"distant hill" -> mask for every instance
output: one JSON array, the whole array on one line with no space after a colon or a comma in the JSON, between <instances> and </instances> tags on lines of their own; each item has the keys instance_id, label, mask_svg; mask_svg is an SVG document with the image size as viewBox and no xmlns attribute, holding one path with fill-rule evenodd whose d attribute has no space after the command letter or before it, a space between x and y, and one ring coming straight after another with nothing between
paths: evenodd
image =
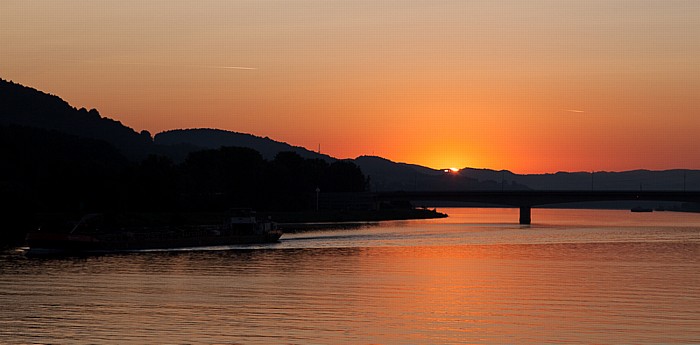
<instances>
[{"instance_id":1,"label":"distant hill","mask_svg":"<svg viewBox=\"0 0 700 345\"><path fill-rule=\"evenodd\" d=\"M516 174L506 170L464 168L457 172L446 172L417 165L393 162L384 158L372 156L361 156L353 160L370 179L371 189L375 191L422 190L553 190L647 190L700 190L700 171L679 169L660 171L638 170L619 172L581 172L560 172L548 174Z\"/></svg>"},{"instance_id":2,"label":"distant hill","mask_svg":"<svg viewBox=\"0 0 700 345\"><path fill-rule=\"evenodd\" d=\"M151 154L165 155L177 162L183 162L189 153L205 149L217 149L223 146L233 146L249 148L259 151L264 159L271 160L280 152L292 151L307 159L321 159L330 163L338 160L333 157L265 137L216 129L180 129L158 133L153 140L147 130L139 133L117 121L101 116L97 110L76 109L60 98L13 82L0 79L0 126L22 126L58 132L83 138L101 140L115 147L125 156L134 161L139 161ZM622 172L595 172L592 177L590 172L560 172L552 174L540 174L522 175L506 171L466 168L454 173L429 168L418 165L394 162L380 157L361 156L353 160L370 179L370 188L375 191L388 190L520 190L524 189L543 190L684 190L700 190L700 170L674 170L658 171L638 170Z\"/></svg>"},{"instance_id":3,"label":"distant hill","mask_svg":"<svg viewBox=\"0 0 700 345\"><path fill-rule=\"evenodd\" d=\"M499 190L503 188L499 179L480 179L457 173L433 169L418 165L393 162L384 158L373 156L361 156L353 160L370 179L370 187L372 191L423 190L446 191L451 190ZM506 185L511 190L525 190L530 188L524 185L516 183Z\"/></svg>"},{"instance_id":4,"label":"distant hill","mask_svg":"<svg viewBox=\"0 0 700 345\"><path fill-rule=\"evenodd\" d=\"M503 179L506 183L515 183L525 185L534 190L659 190L700 190L700 170L682 170L681 169L660 171L638 170L619 172L559 172L551 174L529 174L525 175L515 174L509 171L498 171L486 169L476 169L466 168L460 171L460 175L482 181L487 180L499 181Z\"/></svg>"},{"instance_id":5,"label":"distant hill","mask_svg":"<svg viewBox=\"0 0 700 345\"><path fill-rule=\"evenodd\" d=\"M117 121L100 115L96 109L75 108L59 97L0 78L0 126L15 125L55 131L84 138L102 140L112 145L130 159L139 161L151 154L165 155L178 162L184 161L188 153L206 149L217 149L223 146L231 146L251 148L260 152L265 159L272 160L277 153L285 151L295 152L304 158L321 159L327 162L334 162L335 158L281 142L248 134L215 129L183 129L167 131L156 135L155 141L146 130L139 133Z\"/></svg>"},{"instance_id":6,"label":"distant hill","mask_svg":"<svg viewBox=\"0 0 700 345\"><path fill-rule=\"evenodd\" d=\"M280 152L290 151L298 154L302 157L308 159L321 159L328 162L334 162L336 159L330 156L314 152L302 147L295 146L282 142L276 141L266 137L260 137L249 134L235 132L216 129L208 129L200 128L198 129L182 129L166 131L156 134L154 140L156 144L163 146L177 146L184 147L189 146L191 150L200 149L217 149L224 146L230 146L251 148L261 153L262 157L268 160L272 160Z\"/></svg>"},{"instance_id":7,"label":"distant hill","mask_svg":"<svg viewBox=\"0 0 700 345\"><path fill-rule=\"evenodd\" d=\"M54 130L79 137L102 140L111 144L117 148L124 154L133 159L142 159L154 150L152 140L148 132L139 133L117 121L101 116L97 110L76 109L57 96L48 94L13 82L0 79L0 125L17 125L48 130Z\"/></svg>"}]
</instances>

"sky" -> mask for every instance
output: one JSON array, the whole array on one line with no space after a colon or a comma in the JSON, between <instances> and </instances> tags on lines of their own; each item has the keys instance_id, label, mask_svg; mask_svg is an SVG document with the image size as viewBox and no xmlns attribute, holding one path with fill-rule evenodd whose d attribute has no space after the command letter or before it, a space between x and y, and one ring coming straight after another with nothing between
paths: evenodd
<instances>
[{"instance_id":1,"label":"sky","mask_svg":"<svg viewBox=\"0 0 700 345\"><path fill-rule=\"evenodd\" d=\"M700 19L700 1L692 0L319 0L135 1L1 0L0 5L0 77L60 96L75 107L94 108L136 130L156 132L180 128L216 128L265 136L341 158L370 155L437 168L462 167L505 169L520 173L685 168L700 169Z\"/></svg>"}]
</instances>

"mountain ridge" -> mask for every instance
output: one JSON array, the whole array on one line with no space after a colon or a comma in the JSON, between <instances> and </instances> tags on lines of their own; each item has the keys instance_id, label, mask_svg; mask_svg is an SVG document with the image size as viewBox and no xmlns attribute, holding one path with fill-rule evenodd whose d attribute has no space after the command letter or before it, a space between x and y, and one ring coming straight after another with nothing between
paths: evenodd
<instances>
[{"instance_id":1,"label":"mountain ridge","mask_svg":"<svg viewBox=\"0 0 700 345\"><path fill-rule=\"evenodd\" d=\"M24 85L0 79L0 125L17 125L57 131L81 137L106 141L118 148L126 155L134 159L144 159L149 153L154 153L150 133L146 131L139 133L119 121L104 117L95 109L75 108L59 97Z\"/></svg>"},{"instance_id":2,"label":"mountain ridge","mask_svg":"<svg viewBox=\"0 0 700 345\"><path fill-rule=\"evenodd\" d=\"M340 159L266 137L220 129L206 128L176 129L161 132L152 137L148 131L138 132L116 120L101 116L96 109L75 108L58 96L0 78L0 126L17 125L56 131L85 138L102 140L116 147L126 156L135 161L139 161L153 154L164 155L177 162L183 161L189 153L205 149L215 149L225 146L235 146L251 148L259 152L265 159L270 160L279 152L292 151L307 159L320 159L330 163ZM576 190L607 189L634 190L641 189L700 190L700 170L680 169L660 170L656 171L643 169L617 172L563 172L536 174L517 174L510 171L467 167L457 172L448 172L415 164L396 162L377 156L362 155L354 159L347 159L358 165L370 179L370 188L375 191L394 190L520 190L524 189L551 190L571 189Z\"/></svg>"},{"instance_id":3,"label":"mountain ridge","mask_svg":"<svg viewBox=\"0 0 700 345\"><path fill-rule=\"evenodd\" d=\"M277 153L286 151L298 153L302 158L313 159L322 159L328 162L339 160L331 156L314 152L303 147L293 145L266 137L257 136L252 134L212 128L189 128L187 129L177 129L169 130L157 133L154 137L154 142L158 145L168 146L181 145L190 145L204 149L217 149L223 146L233 146L253 148L260 152L265 159L272 160Z\"/></svg>"}]
</instances>

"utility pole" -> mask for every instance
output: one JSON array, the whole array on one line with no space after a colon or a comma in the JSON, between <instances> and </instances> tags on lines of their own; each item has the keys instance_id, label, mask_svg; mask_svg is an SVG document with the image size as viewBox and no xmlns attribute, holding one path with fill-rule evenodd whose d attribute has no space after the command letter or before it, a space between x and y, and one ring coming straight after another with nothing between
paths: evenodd
<instances>
[{"instance_id":1,"label":"utility pole","mask_svg":"<svg viewBox=\"0 0 700 345\"><path fill-rule=\"evenodd\" d=\"M320 211L319 210L319 197L320 189L318 186L315 191L316 193L316 212Z\"/></svg>"},{"instance_id":2,"label":"utility pole","mask_svg":"<svg viewBox=\"0 0 700 345\"><path fill-rule=\"evenodd\" d=\"M594 171L591 171L591 191L595 190L594 189Z\"/></svg>"},{"instance_id":3,"label":"utility pole","mask_svg":"<svg viewBox=\"0 0 700 345\"><path fill-rule=\"evenodd\" d=\"M683 191L686 192L686 178L687 172L684 172L683 179Z\"/></svg>"}]
</instances>

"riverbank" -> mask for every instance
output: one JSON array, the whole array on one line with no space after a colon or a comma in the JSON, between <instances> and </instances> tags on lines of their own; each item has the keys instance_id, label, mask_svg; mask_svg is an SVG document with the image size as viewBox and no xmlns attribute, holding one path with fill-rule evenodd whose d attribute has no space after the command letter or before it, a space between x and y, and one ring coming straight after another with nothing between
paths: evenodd
<instances>
[{"instance_id":1,"label":"riverbank","mask_svg":"<svg viewBox=\"0 0 700 345\"><path fill-rule=\"evenodd\" d=\"M446 218L447 214L438 212L434 209L427 209L420 208L416 209L399 209L377 210L329 210L313 211L291 212L259 212L259 216L269 217L274 221L280 223L308 223L355 222L370 222L394 220L428 219L439 218Z\"/></svg>"},{"instance_id":2,"label":"riverbank","mask_svg":"<svg viewBox=\"0 0 700 345\"><path fill-rule=\"evenodd\" d=\"M277 223L292 224L315 223L366 223L379 221L444 218L448 215L429 209L390 209L388 210L333 210L286 212L258 212L257 216L264 219L268 218ZM106 214L103 221L113 227L152 227L180 225L218 224L226 218L226 213L146 213ZM23 226L29 231L38 227L57 232L69 232L76 220L80 219L81 215L71 214L58 214L40 214L29 223L37 226ZM24 243L24 232L18 232L0 237L0 249L14 248ZM293 228L298 229L298 225Z\"/></svg>"}]
</instances>

